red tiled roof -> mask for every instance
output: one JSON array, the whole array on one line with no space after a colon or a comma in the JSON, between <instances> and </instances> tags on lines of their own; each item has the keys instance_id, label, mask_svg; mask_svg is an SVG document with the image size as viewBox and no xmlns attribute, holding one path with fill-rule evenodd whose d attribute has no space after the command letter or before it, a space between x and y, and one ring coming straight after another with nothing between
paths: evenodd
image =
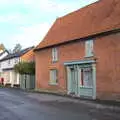
<instances>
[{"instance_id":1,"label":"red tiled roof","mask_svg":"<svg viewBox=\"0 0 120 120\"><path fill-rule=\"evenodd\" d=\"M95 34L108 31L115 29L120 28L120 0L101 0L99 1L94 3L78 10L67 15L57 19L43 40L36 48L37 49L46 47L57 44L77 39L82 38Z\"/></svg>"}]
</instances>

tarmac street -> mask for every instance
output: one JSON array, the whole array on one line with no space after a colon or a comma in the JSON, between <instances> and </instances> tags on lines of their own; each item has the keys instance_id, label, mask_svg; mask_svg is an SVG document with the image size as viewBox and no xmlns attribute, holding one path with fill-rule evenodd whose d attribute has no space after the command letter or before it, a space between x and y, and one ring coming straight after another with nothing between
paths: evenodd
<instances>
[{"instance_id":1,"label":"tarmac street","mask_svg":"<svg viewBox=\"0 0 120 120\"><path fill-rule=\"evenodd\" d=\"M52 95L48 94L34 93L29 92L25 92L21 90L17 89L4 88L0 88L0 120L120 120L120 111L118 110L110 109L103 106L105 105L101 105L90 102L91 101L78 100L65 97Z\"/></svg>"}]
</instances>

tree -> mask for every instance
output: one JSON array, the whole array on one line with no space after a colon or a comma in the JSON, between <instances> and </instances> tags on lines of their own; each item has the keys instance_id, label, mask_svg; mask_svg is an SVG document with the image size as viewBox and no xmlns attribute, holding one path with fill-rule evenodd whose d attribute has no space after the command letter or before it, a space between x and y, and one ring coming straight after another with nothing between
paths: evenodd
<instances>
[{"instance_id":1,"label":"tree","mask_svg":"<svg viewBox=\"0 0 120 120\"><path fill-rule=\"evenodd\" d=\"M20 73L22 75L23 74L27 74L34 75L35 73L35 63L33 62L21 62L19 63L14 66L14 70L18 73Z\"/></svg>"},{"instance_id":2,"label":"tree","mask_svg":"<svg viewBox=\"0 0 120 120\"><path fill-rule=\"evenodd\" d=\"M6 49L4 45L5 44L0 44L0 50L5 50Z\"/></svg>"},{"instance_id":3,"label":"tree","mask_svg":"<svg viewBox=\"0 0 120 120\"><path fill-rule=\"evenodd\" d=\"M22 47L19 43L17 44L16 44L13 50L13 53L19 52L22 48Z\"/></svg>"}]
</instances>

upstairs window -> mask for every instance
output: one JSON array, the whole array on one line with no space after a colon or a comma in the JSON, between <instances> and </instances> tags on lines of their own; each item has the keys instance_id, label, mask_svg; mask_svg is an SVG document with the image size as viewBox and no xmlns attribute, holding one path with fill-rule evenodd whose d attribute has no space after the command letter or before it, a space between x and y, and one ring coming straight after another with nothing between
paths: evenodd
<instances>
[{"instance_id":1,"label":"upstairs window","mask_svg":"<svg viewBox=\"0 0 120 120\"><path fill-rule=\"evenodd\" d=\"M11 60L9 58L8 63L9 66L11 64Z\"/></svg>"},{"instance_id":2,"label":"upstairs window","mask_svg":"<svg viewBox=\"0 0 120 120\"><path fill-rule=\"evenodd\" d=\"M86 41L85 42L85 55L86 57L90 57L93 56L93 40L88 40Z\"/></svg>"},{"instance_id":3,"label":"upstairs window","mask_svg":"<svg viewBox=\"0 0 120 120\"><path fill-rule=\"evenodd\" d=\"M57 48L52 48L52 62L54 62L58 61L58 52Z\"/></svg>"},{"instance_id":4,"label":"upstairs window","mask_svg":"<svg viewBox=\"0 0 120 120\"><path fill-rule=\"evenodd\" d=\"M50 84L52 85L56 85L58 83L57 76L58 78L57 70L56 69L52 69L51 71L50 69Z\"/></svg>"}]
</instances>

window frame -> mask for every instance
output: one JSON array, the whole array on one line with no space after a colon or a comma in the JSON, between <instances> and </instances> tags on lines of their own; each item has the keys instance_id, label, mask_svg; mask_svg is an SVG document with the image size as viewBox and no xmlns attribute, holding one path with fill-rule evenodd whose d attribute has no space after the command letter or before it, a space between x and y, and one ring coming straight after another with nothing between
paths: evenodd
<instances>
[{"instance_id":1,"label":"window frame","mask_svg":"<svg viewBox=\"0 0 120 120\"><path fill-rule=\"evenodd\" d=\"M50 69L49 72L49 84L52 85L58 85L58 70L56 69ZM54 78L55 78L57 79L51 80ZM51 76L54 74L55 76ZM54 73L54 72L55 72L56 73ZM52 78L52 77L53 77L53 78Z\"/></svg>"},{"instance_id":2,"label":"window frame","mask_svg":"<svg viewBox=\"0 0 120 120\"><path fill-rule=\"evenodd\" d=\"M58 60L58 49L59 48L55 47L53 48L52 49L52 62L57 62Z\"/></svg>"},{"instance_id":3,"label":"window frame","mask_svg":"<svg viewBox=\"0 0 120 120\"><path fill-rule=\"evenodd\" d=\"M85 43L85 57L93 57L94 55L94 40L92 39L88 40L86 40Z\"/></svg>"},{"instance_id":4,"label":"window frame","mask_svg":"<svg viewBox=\"0 0 120 120\"><path fill-rule=\"evenodd\" d=\"M80 81L79 81L79 86L83 88L93 88L93 83L92 83L92 76L91 77L89 76L86 76L91 74L92 75L92 72L93 71L91 67L89 68L86 67L86 68L82 68L80 69ZM85 76L90 77L87 82L85 81ZM86 75L86 73L88 73L90 71L91 73L88 74ZM89 71L86 71L87 68ZM91 80L90 79L91 78ZM87 83L87 84L86 84Z\"/></svg>"}]
</instances>

